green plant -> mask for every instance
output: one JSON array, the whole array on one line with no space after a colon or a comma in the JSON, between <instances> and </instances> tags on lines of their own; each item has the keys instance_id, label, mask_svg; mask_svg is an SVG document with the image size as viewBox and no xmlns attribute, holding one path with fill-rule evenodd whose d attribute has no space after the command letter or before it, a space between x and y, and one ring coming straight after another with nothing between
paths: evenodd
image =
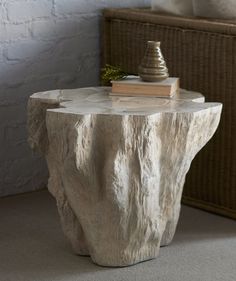
<instances>
[{"instance_id":1,"label":"green plant","mask_svg":"<svg viewBox=\"0 0 236 281\"><path fill-rule=\"evenodd\" d=\"M102 67L102 76L101 74L102 81L104 85L108 85L112 80L119 80L124 78L129 75L127 74L129 73L124 72L120 67L114 66L108 64L107 63L103 69Z\"/></svg>"}]
</instances>

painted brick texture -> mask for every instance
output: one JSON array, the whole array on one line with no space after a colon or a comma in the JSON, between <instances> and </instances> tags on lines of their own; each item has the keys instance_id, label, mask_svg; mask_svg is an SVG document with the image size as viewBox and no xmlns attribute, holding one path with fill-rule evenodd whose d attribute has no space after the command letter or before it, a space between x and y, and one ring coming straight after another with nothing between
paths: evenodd
<instances>
[{"instance_id":1,"label":"painted brick texture","mask_svg":"<svg viewBox=\"0 0 236 281\"><path fill-rule=\"evenodd\" d=\"M40 156L32 152L27 143L26 109L28 97L34 92L59 88L69 88L98 85L99 80L99 63L100 51L99 47L100 33L99 25L101 17L101 9L108 7L128 7L149 6L151 0L28 0L0 0L0 133L0 196L25 192L46 187L48 174L45 162Z\"/></svg>"}]
</instances>

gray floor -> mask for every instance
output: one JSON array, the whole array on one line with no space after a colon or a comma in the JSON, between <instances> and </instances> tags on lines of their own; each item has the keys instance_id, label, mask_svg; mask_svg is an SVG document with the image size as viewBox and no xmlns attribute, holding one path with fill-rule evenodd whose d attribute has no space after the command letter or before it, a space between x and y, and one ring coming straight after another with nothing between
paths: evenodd
<instances>
[{"instance_id":1,"label":"gray floor","mask_svg":"<svg viewBox=\"0 0 236 281\"><path fill-rule=\"evenodd\" d=\"M173 242L170 246L161 248L160 256L156 259L125 268L104 268L93 264L89 257L80 257L73 254L61 231L59 220L54 200L47 192L43 191L19 196L0 199L0 281L127 281L218 281L236 281L236 225L235 221L183 206L178 228Z\"/></svg>"}]
</instances>

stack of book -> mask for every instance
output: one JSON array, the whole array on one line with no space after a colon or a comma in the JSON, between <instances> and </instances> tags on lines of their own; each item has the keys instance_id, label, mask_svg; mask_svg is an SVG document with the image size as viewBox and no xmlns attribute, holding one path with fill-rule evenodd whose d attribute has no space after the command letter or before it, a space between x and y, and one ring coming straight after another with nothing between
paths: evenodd
<instances>
[{"instance_id":1,"label":"stack of book","mask_svg":"<svg viewBox=\"0 0 236 281\"><path fill-rule=\"evenodd\" d=\"M168 97L170 98L174 96L179 90L179 78L171 77L159 82L145 82L141 80L138 76L129 76L121 80L113 81L112 82L112 90L110 94L111 95L127 96L158 97Z\"/></svg>"}]
</instances>

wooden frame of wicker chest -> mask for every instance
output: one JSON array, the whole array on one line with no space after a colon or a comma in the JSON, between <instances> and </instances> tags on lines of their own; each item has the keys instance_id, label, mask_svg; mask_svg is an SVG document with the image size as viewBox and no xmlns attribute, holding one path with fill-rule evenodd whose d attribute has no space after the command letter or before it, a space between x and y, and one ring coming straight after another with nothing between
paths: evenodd
<instances>
[{"instance_id":1,"label":"wooden frame of wicker chest","mask_svg":"<svg viewBox=\"0 0 236 281\"><path fill-rule=\"evenodd\" d=\"M184 203L236 219L236 23L170 16L157 14L147 9L109 9L104 11L103 59L102 64L118 65L127 72L136 74L137 70L145 49L145 45L148 40L157 40L162 42L162 51L166 60L170 75L181 78L181 87L189 90L198 91L205 95L207 101L215 101L222 102L224 106L221 124L215 136L192 163L192 168L187 176L183 198Z\"/></svg>"}]
</instances>

